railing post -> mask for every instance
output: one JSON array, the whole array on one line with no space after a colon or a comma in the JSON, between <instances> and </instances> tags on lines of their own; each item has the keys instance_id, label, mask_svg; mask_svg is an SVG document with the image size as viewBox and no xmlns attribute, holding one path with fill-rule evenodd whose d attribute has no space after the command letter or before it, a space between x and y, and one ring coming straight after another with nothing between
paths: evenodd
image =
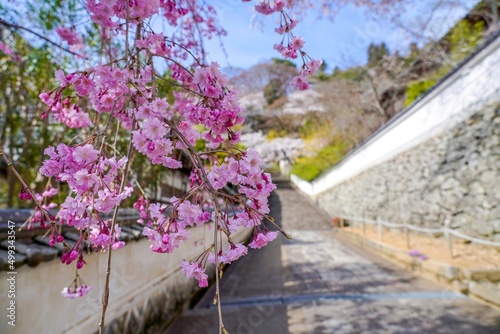
<instances>
[{"instance_id":1,"label":"railing post","mask_svg":"<svg viewBox=\"0 0 500 334\"><path fill-rule=\"evenodd\" d=\"M382 229L383 227L379 218L377 218L377 221L376 219L378 226L378 234L379 242L382 242L383 240L383 233Z\"/></svg>"},{"instance_id":2,"label":"railing post","mask_svg":"<svg viewBox=\"0 0 500 334\"><path fill-rule=\"evenodd\" d=\"M445 221L445 225L444 232L447 243L448 250L451 258L453 258L454 257L453 252L453 247L452 238L449 227L450 223L450 222L448 218Z\"/></svg>"},{"instance_id":3,"label":"railing post","mask_svg":"<svg viewBox=\"0 0 500 334\"><path fill-rule=\"evenodd\" d=\"M406 238L406 245L408 250L410 247L410 235L409 230L411 230L407 227L407 223L404 223L404 231Z\"/></svg>"}]
</instances>

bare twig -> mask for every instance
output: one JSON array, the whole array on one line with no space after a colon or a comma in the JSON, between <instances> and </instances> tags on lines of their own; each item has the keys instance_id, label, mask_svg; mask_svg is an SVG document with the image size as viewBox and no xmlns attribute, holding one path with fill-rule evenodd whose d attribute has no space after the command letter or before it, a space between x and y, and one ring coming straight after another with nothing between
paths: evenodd
<instances>
[{"instance_id":1,"label":"bare twig","mask_svg":"<svg viewBox=\"0 0 500 334\"><path fill-rule=\"evenodd\" d=\"M42 39L51 44L64 51L87 60L88 60L88 58L65 47L36 32L29 28L24 27L16 24L7 22L1 19L0 20L0 24L1 24L9 28L12 28L18 30L23 30L28 32Z\"/></svg>"},{"instance_id":2,"label":"bare twig","mask_svg":"<svg viewBox=\"0 0 500 334\"><path fill-rule=\"evenodd\" d=\"M20 182L24 188L30 195L36 206L41 212L48 220L52 225L54 223L53 222L48 212L42 207L41 203L37 200L34 192L31 188L17 171L11 162L7 157L3 151L3 150L0 146L0 155L6 163L11 171Z\"/></svg>"},{"instance_id":3,"label":"bare twig","mask_svg":"<svg viewBox=\"0 0 500 334\"><path fill-rule=\"evenodd\" d=\"M99 334L104 334L104 328L105 316L109 300L109 287L111 270L112 248L112 244L110 244L108 248L108 255L106 267L106 274L104 290L102 300L101 316L99 324ZM119 193L123 192L129 169L130 165L129 163L132 152L132 136L131 134L127 155L127 161L125 165L123 173ZM110 230L110 235L112 239L114 236L115 227L119 209L119 206L117 205L114 210ZM134 121L132 129L136 126Z\"/></svg>"}]
</instances>

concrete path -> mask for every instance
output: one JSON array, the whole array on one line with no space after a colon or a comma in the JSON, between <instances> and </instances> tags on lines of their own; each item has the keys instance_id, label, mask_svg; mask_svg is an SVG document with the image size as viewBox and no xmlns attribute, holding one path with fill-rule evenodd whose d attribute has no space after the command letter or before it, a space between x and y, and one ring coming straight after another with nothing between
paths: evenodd
<instances>
[{"instance_id":1,"label":"concrete path","mask_svg":"<svg viewBox=\"0 0 500 334\"><path fill-rule=\"evenodd\" d=\"M280 182L271 199L272 214L276 219L293 238L293 240L280 239L260 250L250 252L247 256L229 267L220 283L225 327L232 334L292 334L329 333L333 334L368 333L442 333L465 334L500 333L500 312L404 271L367 252L357 249L339 237L331 228L327 218L320 213L309 200L290 187L287 182ZM216 309L211 303L215 291L210 288L195 308L187 310L163 334L191 334L218 333L218 324Z\"/></svg>"}]
</instances>

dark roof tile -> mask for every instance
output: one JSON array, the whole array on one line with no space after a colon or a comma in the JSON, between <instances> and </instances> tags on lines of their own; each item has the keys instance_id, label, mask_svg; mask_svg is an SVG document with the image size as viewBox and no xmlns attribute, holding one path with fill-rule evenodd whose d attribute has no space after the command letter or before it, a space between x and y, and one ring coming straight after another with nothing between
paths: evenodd
<instances>
[{"instance_id":1,"label":"dark roof tile","mask_svg":"<svg viewBox=\"0 0 500 334\"><path fill-rule=\"evenodd\" d=\"M122 231L126 232L134 236L132 237L137 240L138 239L142 236L142 230L140 231L136 229L130 227L124 226L120 228L122 229Z\"/></svg>"},{"instance_id":2,"label":"dark roof tile","mask_svg":"<svg viewBox=\"0 0 500 334\"><path fill-rule=\"evenodd\" d=\"M34 267L38 265L42 260L42 257L41 250L36 248L30 247L29 244L25 244L20 242L16 242L15 247L15 251L26 256L26 262L29 266ZM4 249L8 250L9 244L8 240L4 240L0 242L0 247Z\"/></svg>"},{"instance_id":3,"label":"dark roof tile","mask_svg":"<svg viewBox=\"0 0 500 334\"><path fill-rule=\"evenodd\" d=\"M43 245L50 247L50 238L47 236L43 237L42 235L38 235L33 238L34 242L38 244ZM58 251L58 255L61 256L64 250L64 246L63 243L56 243L52 248Z\"/></svg>"}]
</instances>

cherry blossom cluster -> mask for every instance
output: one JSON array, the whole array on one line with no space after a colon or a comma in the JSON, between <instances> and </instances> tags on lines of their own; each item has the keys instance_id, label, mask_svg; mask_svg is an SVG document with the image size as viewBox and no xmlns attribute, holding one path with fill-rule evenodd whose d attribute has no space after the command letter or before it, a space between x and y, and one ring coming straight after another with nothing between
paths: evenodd
<instances>
[{"instance_id":1,"label":"cherry blossom cluster","mask_svg":"<svg viewBox=\"0 0 500 334\"><path fill-rule=\"evenodd\" d=\"M35 228L35 223L41 228L50 227L50 238L49 245L53 247L57 243L64 242L64 238L60 233L60 231L55 224L51 224L56 218L51 211L59 206L51 199L60 192L58 189L52 187L51 183L49 182L42 193L35 193L34 196L39 205L35 207L33 213L27 221L27 229L29 230ZM31 193L22 185L19 195L19 198L23 200L29 200L33 199Z\"/></svg>"},{"instance_id":2,"label":"cherry blossom cluster","mask_svg":"<svg viewBox=\"0 0 500 334\"><path fill-rule=\"evenodd\" d=\"M40 169L40 173L48 177L54 177L56 181L67 183L71 192L62 204L57 217L61 223L82 230L90 231L89 240L92 246L104 249L111 245L115 247L123 246L122 242L118 241L119 230L115 230L114 236L109 229L109 222L102 219L102 214L108 213L123 200L132 194L132 188L127 186L121 192L119 188L121 180L118 173L126 163L126 156L117 161L115 156L107 157L97 150L90 144L83 143L74 147L60 144L56 147L50 147L45 150L45 154L49 156ZM67 257L63 262L69 264L76 259L76 255ZM81 255L82 249L75 251Z\"/></svg>"},{"instance_id":3,"label":"cherry blossom cluster","mask_svg":"<svg viewBox=\"0 0 500 334\"><path fill-rule=\"evenodd\" d=\"M206 273L204 268L202 268L201 264L197 262L189 263L188 261L184 260L181 263L182 271L186 276L190 278L194 278L198 281L199 287L207 287L208 285L208 276Z\"/></svg>"},{"instance_id":4,"label":"cherry blossom cluster","mask_svg":"<svg viewBox=\"0 0 500 334\"><path fill-rule=\"evenodd\" d=\"M288 14L285 9L290 9L294 6L295 2L294 0L264 0L255 6L256 11L264 15L270 15L274 13L279 13L280 17L280 25L275 30L275 32L283 36L281 42L274 45L274 49L280 53L285 59L296 59L300 56L303 62L301 70L297 76L292 79L291 85L296 89L303 90L309 88L308 79L314 75L323 61L311 59L303 49L305 43L304 39L293 34L293 30L297 25L298 21L291 18Z\"/></svg>"},{"instance_id":5,"label":"cherry blossom cluster","mask_svg":"<svg viewBox=\"0 0 500 334\"><path fill-rule=\"evenodd\" d=\"M63 40L71 46L73 50L77 50L83 48L83 41L81 37L76 31L74 28L58 27L56 27L56 32L59 36Z\"/></svg>"},{"instance_id":6,"label":"cherry blossom cluster","mask_svg":"<svg viewBox=\"0 0 500 334\"><path fill-rule=\"evenodd\" d=\"M38 223L42 229L49 225L49 221L56 218L51 214L51 210L57 207L57 204L50 199L59 193L58 192L57 188L53 188L49 183L45 190L41 193L36 193L35 197L38 202L41 203L41 207L36 207L31 218L29 220L27 229L32 229L34 223ZM62 237L57 233L51 238L51 242L57 239L60 242L62 242Z\"/></svg>"},{"instance_id":7,"label":"cherry blossom cluster","mask_svg":"<svg viewBox=\"0 0 500 334\"><path fill-rule=\"evenodd\" d=\"M203 133L203 138L207 141L207 145L212 148L216 148L227 139L233 144L239 141L239 135L231 130L231 128L242 123L245 119L239 115L242 110L239 104L237 94L234 90L230 91L227 87L227 78L220 71L217 63L212 62L209 66L195 68L193 76L179 75L179 80L190 89L198 93L197 97L178 94L175 106L176 111L184 117L187 122L186 125L202 125L208 130ZM187 137L191 143L196 139L192 131Z\"/></svg>"},{"instance_id":8,"label":"cherry blossom cluster","mask_svg":"<svg viewBox=\"0 0 500 334\"><path fill-rule=\"evenodd\" d=\"M45 150L46 159L40 169L41 174L67 186L69 193L60 206L55 218L50 213L56 206L48 199L57 193L50 187L37 199L41 204L32 220L50 227L50 245L65 241L55 223L76 228L81 236L70 248L67 244L61 260L65 264L76 263L77 271L86 264L84 257L87 250L101 251L121 248L124 244L120 239L120 227L109 217L134 191L128 172L130 157L138 152L152 163L170 169L180 169L187 161L191 169L189 191L181 198L171 197L168 203L158 203L142 194L134 204L140 215L139 223L144 224L143 233L151 242L151 251L159 253L171 253L190 237L190 229L211 223L215 225L214 240L198 258L184 260L180 266L187 276L197 279L200 288L208 285L207 265L221 268L247 254L249 248L261 248L275 239L280 231L272 231L268 228L274 223L269 214L268 197L275 188L270 175L263 171L264 163L255 149L243 151L234 146L241 138L234 128L244 122L236 92L228 88L227 79L216 63L206 64L201 39L224 35L225 31L217 26L215 9L197 0L88 0L84 2L93 23L98 24L103 42L111 43L112 38L126 42L127 49L114 48L108 58L97 58L97 65L69 73L59 70L54 74L60 86L39 96L48 107L41 117L49 117L74 129L81 129L81 134L69 144L60 143ZM258 12L267 15L280 12L284 25L276 30L288 38L288 44L279 50L287 58L307 59L299 76L291 83L300 90L307 87L307 76L312 76L321 62L309 59L302 49L304 41L290 33L297 23L289 18L284 9L293 6L293 1L263 1L255 7ZM158 75L156 68L158 61L164 61L174 90L171 100L161 96L156 84ZM75 49L80 48L83 40L75 28L58 27L56 31L63 41ZM149 18L163 16L170 25L180 29L170 36L153 30ZM63 296L73 298L86 294L91 288L81 282L77 273L74 285L61 291ZM230 236L241 228L253 229L253 236L249 243L234 243ZM128 152L121 152L116 146L119 128L129 134L130 144ZM205 151L199 152L194 147L202 140ZM115 124L117 130L110 129Z\"/></svg>"},{"instance_id":9,"label":"cherry blossom cluster","mask_svg":"<svg viewBox=\"0 0 500 334\"><path fill-rule=\"evenodd\" d=\"M0 51L1 51L5 54L9 56L15 56L15 54L14 50L4 43L2 42L0 42Z\"/></svg>"},{"instance_id":10,"label":"cherry blossom cluster","mask_svg":"<svg viewBox=\"0 0 500 334\"><path fill-rule=\"evenodd\" d=\"M195 169L191 172L192 187L191 191L192 199L171 197L169 206L156 203L148 204L142 197L135 203L135 207L141 212L141 223L145 223L144 233L152 243L151 248L154 252L163 253L170 253L189 237L189 228L202 225L211 221L216 222L221 233L225 234L229 242L229 248L224 250L219 246L214 244L196 260L191 262L183 262L183 270L188 276L198 279L200 287L204 286L206 277L205 271L207 263L228 264L247 254L247 247L241 243L236 244L231 241L230 236L241 228L252 228L254 232L253 240L247 246L252 248L261 248L277 237L278 232L270 232L266 226L262 224L262 220L269 212L268 197L275 187L269 174L262 171L263 162L255 150L250 149L246 152L230 155L221 163L215 163L204 171L206 178L200 177L200 171ZM202 189L211 189L219 198L215 202L203 195ZM239 196L234 196L221 191L228 185L236 186Z\"/></svg>"},{"instance_id":11,"label":"cherry blossom cluster","mask_svg":"<svg viewBox=\"0 0 500 334\"><path fill-rule=\"evenodd\" d=\"M72 299L76 298L81 297L89 293L92 289L92 286L82 285L74 288L66 287L61 291L61 295L66 298Z\"/></svg>"},{"instance_id":12,"label":"cherry blossom cluster","mask_svg":"<svg viewBox=\"0 0 500 334\"><path fill-rule=\"evenodd\" d=\"M72 283L69 287L65 287L61 292L61 295L66 298L72 299L81 297L89 293L92 289L92 287L85 284L79 275L77 275Z\"/></svg>"},{"instance_id":13,"label":"cherry blossom cluster","mask_svg":"<svg viewBox=\"0 0 500 334\"><path fill-rule=\"evenodd\" d=\"M173 27L179 28L166 44L164 35L151 33L141 41L137 42L147 41L156 47L151 49L152 53L161 56L167 56L171 54L177 58L186 60L190 54L200 58L204 58L203 42L193 37L200 35L206 38L210 38L227 34L224 30L218 26L216 19L216 13L213 7L197 0L138 0L134 1L112 0L86 0L86 7L90 14L90 19L104 30L115 29L120 31L120 25L127 20L131 23L141 24L153 16L161 16Z\"/></svg>"},{"instance_id":14,"label":"cherry blossom cluster","mask_svg":"<svg viewBox=\"0 0 500 334\"><path fill-rule=\"evenodd\" d=\"M10 60L14 61L15 62L19 62L23 59L17 54L16 54L14 50L6 44L2 42L0 42L0 51L10 58Z\"/></svg>"}]
</instances>

